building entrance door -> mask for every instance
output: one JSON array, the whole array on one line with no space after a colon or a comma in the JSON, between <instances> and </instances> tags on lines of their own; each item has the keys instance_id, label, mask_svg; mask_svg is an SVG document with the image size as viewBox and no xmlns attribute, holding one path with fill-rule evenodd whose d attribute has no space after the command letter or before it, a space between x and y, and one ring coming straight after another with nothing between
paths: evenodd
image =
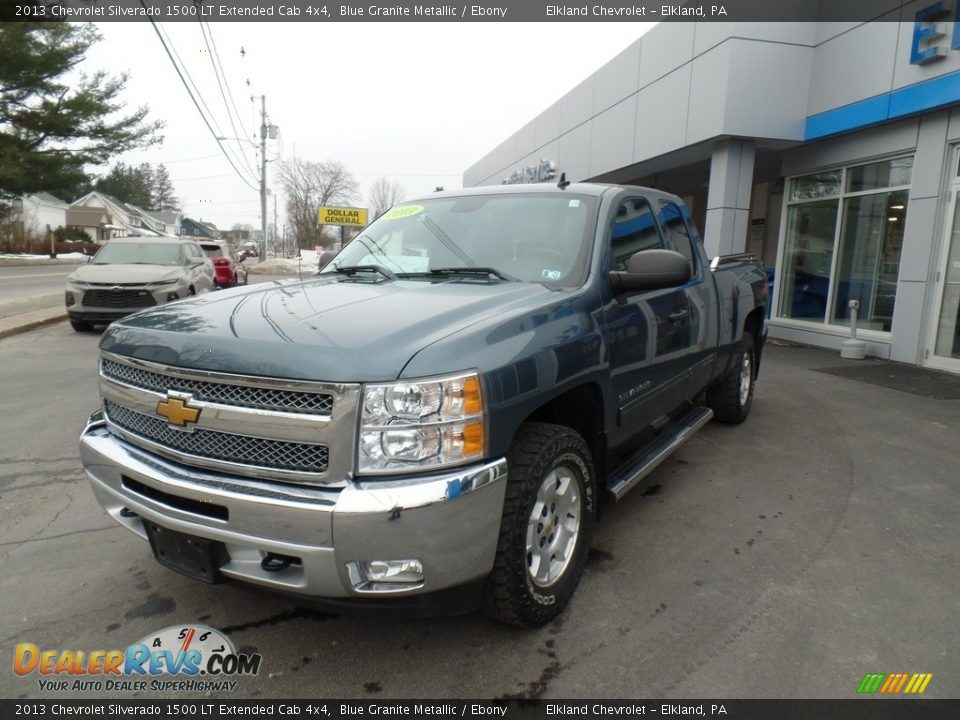
<instances>
[{"instance_id":1,"label":"building entrance door","mask_svg":"<svg viewBox=\"0 0 960 720\"><path fill-rule=\"evenodd\" d=\"M934 290L937 301L937 311L934 316L935 324L931 335L932 346L928 348L927 365L960 373L960 201L960 190L955 184L952 190L946 239L941 257Z\"/></svg>"}]
</instances>

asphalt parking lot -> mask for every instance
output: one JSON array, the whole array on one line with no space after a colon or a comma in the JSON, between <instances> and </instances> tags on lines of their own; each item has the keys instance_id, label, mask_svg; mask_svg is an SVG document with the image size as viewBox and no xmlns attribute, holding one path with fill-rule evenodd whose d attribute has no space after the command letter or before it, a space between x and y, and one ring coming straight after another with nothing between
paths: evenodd
<instances>
[{"instance_id":1,"label":"asphalt parking lot","mask_svg":"<svg viewBox=\"0 0 960 720\"><path fill-rule=\"evenodd\" d=\"M13 646L21 641L58 649L118 649L166 626L196 621L225 631L240 649L263 654L261 675L243 679L234 697L373 698L850 698L866 672L930 672L934 676L924 695L942 699L960 695L960 566L958 438L960 399L950 376L893 382L879 362L871 383L820 370L849 366L828 350L768 346L751 418L739 428L711 424L622 502L605 508L582 584L565 614L538 632L505 627L479 616L428 619L330 615L236 586L207 586L172 573L155 563L146 544L105 517L86 484L78 459L77 436L88 413L96 407L97 334L77 334L61 323L0 340L3 393L0 422L0 697L64 697L40 690L35 676L21 679L11 671Z\"/></svg>"}]
</instances>

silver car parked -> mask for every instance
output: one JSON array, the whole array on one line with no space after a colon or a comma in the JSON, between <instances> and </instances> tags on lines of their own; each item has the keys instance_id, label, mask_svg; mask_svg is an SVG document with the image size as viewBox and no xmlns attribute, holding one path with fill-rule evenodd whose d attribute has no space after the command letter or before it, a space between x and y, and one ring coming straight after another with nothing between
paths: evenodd
<instances>
[{"instance_id":1,"label":"silver car parked","mask_svg":"<svg viewBox=\"0 0 960 720\"><path fill-rule=\"evenodd\" d=\"M88 331L95 324L105 324L141 309L160 305L182 298L210 291L214 284L214 268L197 242L191 239L134 237L125 237L108 240L87 265L82 266L68 276L66 281L65 302L71 325L76 331Z\"/></svg>"}]
</instances>

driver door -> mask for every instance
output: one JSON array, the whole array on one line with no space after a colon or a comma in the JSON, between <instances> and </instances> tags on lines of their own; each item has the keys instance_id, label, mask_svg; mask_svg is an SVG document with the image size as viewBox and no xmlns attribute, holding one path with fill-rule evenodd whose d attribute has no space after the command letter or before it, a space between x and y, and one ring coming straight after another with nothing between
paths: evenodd
<instances>
[{"instance_id":1,"label":"driver door","mask_svg":"<svg viewBox=\"0 0 960 720\"><path fill-rule=\"evenodd\" d=\"M683 286L635 293L611 299L605 306L603 316L604 333L609 353L611 392L617 410L610 438L612 448L622 447L661 417L668 414L686 401L686 379L689 374L691 332L689 298ZM626 197L620 204L608 232L607 270L625 270L630 257L635 253L650 249L672 249L665 239L652 203L642 196Z\"/></svg>"}]
</instances>

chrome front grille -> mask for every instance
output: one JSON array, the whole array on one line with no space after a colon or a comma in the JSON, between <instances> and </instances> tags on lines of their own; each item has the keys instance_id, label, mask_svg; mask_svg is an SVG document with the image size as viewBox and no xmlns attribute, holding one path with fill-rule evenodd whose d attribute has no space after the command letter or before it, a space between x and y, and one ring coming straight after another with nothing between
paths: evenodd
<instances>
[{"instance_id":1,"label":"chrome front grille","mask_svg":"<svg viewBox=\"0 0 960 720\"><path fill-rule=\"evenodd\" d=\"M278 469L312 473L325 473L328 467L329 451L326 445L278 441L199 429L191 431L177 430L160 418L140 413L105 399L104 408L108 420L120 428L164 447L202 458L211 458L227 462L272 469Z\"/></svg>"},{"instance_id":2,"label":"chrome front grille","mask_svg":"<svg viewBox=\"0 0 960 720\"><path fill-rule=\"evenodd\" d=\"M129 443L185 466L266 480L341 487L353 471L360 385L245 375L184 368L103 352L100 363L100 390L109 430ZM169 414L174 402L187 415Z\"/></svg>"},{"instance_id":3,"label":"chrome front grille","mask_svg":"<svg viewBox=\"0 0 960 720\"><path fill-rule=\"evenodd\" d=\"M163 393L171 390L193 394L194 399L234 406L330 416L333 405L332 395L324 393L294 391L221 383L163 374L105 359L101 360L101 372L103 376L132 386Z\"/></svg>"}]
</instances>

